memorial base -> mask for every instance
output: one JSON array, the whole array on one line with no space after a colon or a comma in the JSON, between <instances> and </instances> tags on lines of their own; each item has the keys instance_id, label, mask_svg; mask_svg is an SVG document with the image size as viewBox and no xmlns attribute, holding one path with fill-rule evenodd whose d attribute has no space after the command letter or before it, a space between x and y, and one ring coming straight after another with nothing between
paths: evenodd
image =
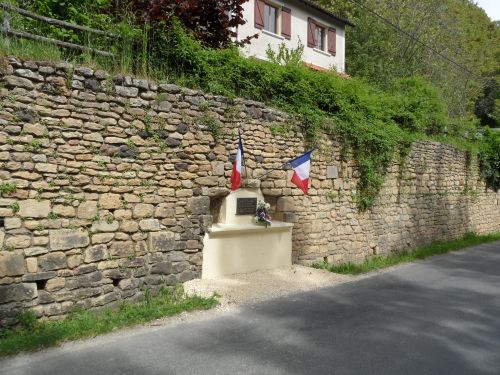
<instances>
[{"instance_id":1,"label":"memorial base","mask_svg":"<svg viewBox=\"0 0 500 375\"><path fill-rule=\"evenodd\" d=\"M212 226L205 235L204 241L202 275L203 279L218 278L233 274L250 272L292 265L292 232L293 224L273 221L271 225L267 227L259 223L255 223L254 219L257 201L265 200L259 188L246 187L233 192L226 197L219 212L219 223Z\"/></svg>"},{"instance_id":2,"label":"memorial base","mask_svg":"<svg viewBox=\"0 0 500 375\"><path fill-rule=\"evenodd\" d=\"M255 224L241 225L215 224L205 236L204 242L202 279L208 279L218 278L229 275L276 268L291 265L292 230L293 224L278 222L273 222L272 226L266 227Z\"/></svg>"}]
</instances>

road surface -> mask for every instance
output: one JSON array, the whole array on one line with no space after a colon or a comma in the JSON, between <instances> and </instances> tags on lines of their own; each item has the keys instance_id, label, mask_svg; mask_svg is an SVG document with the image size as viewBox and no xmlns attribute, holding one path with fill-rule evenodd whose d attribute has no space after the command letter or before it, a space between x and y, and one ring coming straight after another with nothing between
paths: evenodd
<instances>
[{"instance_id":1,"label":"road surface","mask_svg":"<svg viewBox=\"0 0 500 375\"><path fill-rule=\"evenodd\" d=\"M358 281L242 307L239 311L214 314L208 318L157 327L142 327L38 353L10 358L0 362L0 373L12 375L97 374L330 374L412 374L467 375L500 374L500 241L406 265Z\"/></svg>"}]
</instances>

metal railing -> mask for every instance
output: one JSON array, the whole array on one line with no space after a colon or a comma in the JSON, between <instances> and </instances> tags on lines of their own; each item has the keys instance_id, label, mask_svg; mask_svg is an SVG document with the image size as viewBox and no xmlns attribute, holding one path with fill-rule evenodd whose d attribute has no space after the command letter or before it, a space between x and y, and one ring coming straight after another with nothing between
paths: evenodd
<instances>
[{"instance_id":1,"label":"metal railing","mask_svg":"<svg viewBox=\"0 0 500 375\"><path fill-rule=\"evenodd\" d=\"M0 32L8 36L11 36L54 44L66 48L94 53L103 56L110 57L114 57L113 53L73 43L66 42L43 36L30 33L25 31L15 30L11 28L11 18L9 12L17 13L23 16L43 22L48 24L57 26L68 29L85 32L112 38L118 38L119 36L112 33L75 24L39 15L17 7L4 3L0 3L0 8L4 8L4 14L3 21L0 27Z\"/></svg>"}]
</instances>

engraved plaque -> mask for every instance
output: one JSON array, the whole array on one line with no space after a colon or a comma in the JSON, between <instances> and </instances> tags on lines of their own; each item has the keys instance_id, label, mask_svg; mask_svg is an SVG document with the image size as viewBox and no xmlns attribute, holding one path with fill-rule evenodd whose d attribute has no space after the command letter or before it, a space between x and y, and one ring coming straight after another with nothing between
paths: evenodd
<instances>
[{"instance_id":1,"label":"engraved plaque","mask_svg":"<svg viewBox=\"0 0 500 375\"><path fill-rule=\"evenodd\" d=\"M236 215L255 215L257 207L257 198L237 198L236 211Z\"/></svg>"}]
</instances>

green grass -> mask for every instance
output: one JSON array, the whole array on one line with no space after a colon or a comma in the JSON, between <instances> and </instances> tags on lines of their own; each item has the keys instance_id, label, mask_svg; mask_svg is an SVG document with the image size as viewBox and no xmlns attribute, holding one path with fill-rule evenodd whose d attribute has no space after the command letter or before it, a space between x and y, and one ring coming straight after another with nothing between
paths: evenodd
<instances>
[{"instance_id":1,"label":"green grass","mask_svg":"<svg viewBox=\"0 0 500 375\"><path fill-rule=\"evenodd\" d=\"M360 264L347 263L336 265L325 262L314 264L313 267L327 270L331 272L343 274L351 274L355 275L369 272L403 263L413 262L413 261L426 258L430 256L446 253L471 246L500 240L500 233L485 235L477 235L473 233L468 233L461 238L456 240L444 241L435 242L428 246L422 247L415 250L385 257L379 256L371 258Z\"/></svg>"},{"instance_id":2,"label":"green grass","mask_svg":"<svg viewBox=\"0 0 500 375\"><path fill-rule=\"evenodd\" d=\"M9 56L15 56L21 58L49 61L62 61L63 57L61 51L55 45L37 41L33 41L11 37L0 36L0 55Z\"/></svg>"},{"instance_id":3,"label":"green grass","mask_svg":"<svg viewBox=\"0 0 500 375\"><path fill-rule=\"evenodd\" d=\"M16 328L0 329L0 357L14 354L24 351L30 351L58 345L66 341L92 337L118 329L152 321L159 318L175 315L182 312L198 310L206 310L215 306L218 302L215 296L204 298L196 296L187 297L181 288L174 289L161 289L157 295L152 296L147 290L143 299L137 303L123 303L116 309L107 308L94 311L81 311L75 312L62 321L38 321L32 312L27 311L19 316L20 324Z\"/></svg>"}]
</instances>

